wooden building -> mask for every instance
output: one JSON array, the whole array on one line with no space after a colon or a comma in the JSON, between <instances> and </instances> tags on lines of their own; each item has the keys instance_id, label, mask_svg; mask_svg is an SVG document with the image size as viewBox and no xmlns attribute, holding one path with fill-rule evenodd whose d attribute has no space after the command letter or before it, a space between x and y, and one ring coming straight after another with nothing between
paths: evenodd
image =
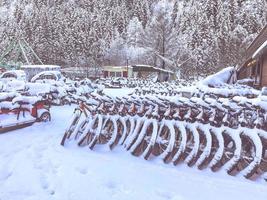
<instances>
[{"instance_id":1,"label":"wooden building","mask_svg":"<svg viewBox=\"0 0 267 200\"><path fill-rule=\"evenodd\" d=\"M155 67L147 65L134 65L132 66L104 66L103 69L103 74L104 78L111 77L115 78L119 77L132 78L137 78L146 79L148 78L157 76L159 81L168 81L172 79L174 79L174 73L170 71Z\"/></svg>"},{"instance_id":2,"label":"wooden building","mask_svg":"<svg viewBox=\"0 0 267 200\"><path fill-rule=\"evenodd\" d=\"M165 81L169 81L175 79L175 74L172 72L171 71L159 68L147 65L134 65L133 68L133 73L134 77L139 78L148 78L152 76L153 78L153 75L158 77L158 81L164 82Z\"/></svg>"},{"instance_id":3,"label":"wooden building","mask_svg":"<svg viewBox=\"0 0 267 200\"><path fill-rule=\"evenodd\" d=\"M104 66L103 69L103 74L104 78L111 77L126 77L124 78L132 77L133 70L132 66Z\"/></svg>"},{"instance_id":4,"label":"wooden building","mask_svg":"<svg viewBox=\"0 0 267 200\"><path fill-rule=\"evenodd\" d=\"M237 76L238 80L245 79L251 79L251 82L254 87L259 88L266 86L267 86L267 24L260 33L247 49L246 52L246 59L245 63L241 65L242 66L238 69Z\"/></svg>"},{"instance_id":5,"label":"wooden building","mask_svg":"<svg viewBox=\"0 0 267 200\"><path fill-rule=\"evenodd\" d=\"M81 80L87 78L94 80L102 77L102 69L98 67L79 67L69 67L67 68L63 68L60 70L61 72L64 76L73 80Z\"/></svg>"}]
</instances>

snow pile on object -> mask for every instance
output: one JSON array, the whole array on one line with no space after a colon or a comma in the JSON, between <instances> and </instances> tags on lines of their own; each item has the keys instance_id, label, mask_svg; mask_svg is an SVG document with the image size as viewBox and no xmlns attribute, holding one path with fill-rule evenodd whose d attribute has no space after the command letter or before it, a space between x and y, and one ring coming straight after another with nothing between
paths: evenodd
<instances>
[{"instance_id":1,"label":"snow pile on object","mask_svg":"<svg viewBox=\"0 0 267 200\"><path fill-rule=\"evenodd\" d=\"M235 73L235 68L233 67L229 67L227 68L226 68L213 75L211 75L206 78L199 83L210 87L219 87L224 85L232 81L232 77Z\"/></svg>"},{"instance_id":2,"label":"snow pile on object","mask_svg":"<svg viewBox=\"0 0 267 200\"><path fill-rule=\"evenodd\" d=\"M242 79L237 81L238 84L248 85L252 85L254 83L254 79L248 78L244 79Z\"/></svg>"},{"instance_id":3,"label":"snow pile on object","mask_svg":"<svg viewBox=\"0 0 267 200\"><path fill-rule=\"evenodd\" d=\"M25 82L20 80L13 80L6 83L6 85L5 90L8 91L21 91L25 89Z\"/></svg>"},{"instance_id":4,"label":"snow pile on object","mask_svg":"<svg viewBox=\"0 0 267 200\"><path fill-rule=\"evenodd\" d=\"M23 102L25 104L29 104L33 105L33 104L37 103L37 102L42 100L42 97L38 96L17 96L19 97L15 97L12 101L13 105L14 104L18 102Z\"/></svg>"},{"instance_id":5,"label":"snow pile on object","mask_svg":"<svg viewBox=\"0 0 267 200\"><path fill-rule=\"evenodd\" d=\"M5 102L0 102L0 109L6 109L11 110L18 107L18 105L16 104L12 104L14 103L7 101L3 101ZM2 117L1 115L1 119L2 121Z\"/></svg>"},{"instance_id":6,"label":"snow pile on object","mask_svg":"<svg viewBox=\"0 0 267 200\"><path fill-rule=\"evenodd\" d=\"M19 96L19 94L15 92L2 92L4 93L0 93L0 102L2 101L6 101L4 100L11 98L12 99L17 96Z\"/></svg>"},{"instance_id":7,"label":"snow pile on object","mask_svg":"<svg viewBox=\"0 0 267 200\"><path fill-rule=\"evenodd\" d=\"M261 95L267 96L267 87L263 87L261 91Z\"/></svg>"},{"instance_id":8,"label":"snow pile on object","mask_svg":"<svg viewBox=\"0 0 267 200\"><path fill-rule=\"evenodd\" d=\"M238 96L258 96L260 93L261 92L253 88L249 87L237 87L237 85L235 85L232 87L231 88L229 84L228 86L230 87L215 88L211 88L207 86L205 86L199 87L200 91L204 93L208 93L216 95L225 96L223 97Z\"/></svg>"},{"instance_id":9,"label":"snow pile on object","mask_svg":"<svg viewBox=\"0 0 267 200\"><path fill-rule=\"evenodd\" d=\"M42 83L27 83L25 87L25 88L29 95L35 96L35 95L37 96L43 94L45 94L51 92L51 86L50 84Z\"/></svg>"},{"instance_id":10,"label":"snow pile on object","mask_svg":"<svg viewBox=\"0 0 267 200\"><path fill-rule=\"evenodd\" d=\"M225 69L224 69L217 73L213 75L209 76L205 79L199 82L197 86L198 92L201 94L212 94L217 96L217 95L225 97L242 96L249 96L251 97L260 95L260 91L246 85L240 84L240 82L236 81L236 72L234 67L229 67Z\"/></svg>"}]
</instances>

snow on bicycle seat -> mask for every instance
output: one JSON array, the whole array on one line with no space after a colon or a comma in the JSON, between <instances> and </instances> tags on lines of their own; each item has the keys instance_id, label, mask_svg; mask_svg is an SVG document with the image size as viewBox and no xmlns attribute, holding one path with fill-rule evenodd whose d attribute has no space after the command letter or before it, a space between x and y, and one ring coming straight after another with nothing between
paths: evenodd
<instances>
[{"instance_id":1,"label":"snow on bicycle seat","mask_svg":"<svg viewBox=\"0 0 267 200\"><path fill-rule=\"evenodd\" d=\"M191 97L190 100L192 103L199 105L206 108L209 108L209 104L208 104L201 98L195 97Z\"/></svg>"},{"instance_id":2,"label":"snow on bicycle seat","mask_svg":"<svg viewBox=\"0 0 267 200\"><path fill-rule=\"evenodd\" d=\"M85 104L93 105L97 105L100 103L98 101L92 98L87 99L86 101L83 101L87 103Z\"/></svg>"},{"instance_id":3,"label":"snow on bicycle seat","mask_svg":"<svg viewBox=\"0 0 267 200\"><path fill-rule=\"evenodd\" d=\"M210 105L210 107L224 111L225 110L222 105L218 100L211 98L205 98L204 101L205 102L209 105Z\"/></svg>"},{"instance_id":4,"label":"snow on bicycle seat","mask_svg":"<svg viewBox=\"0 0 267 200\"><path fill-rule=\"evenodd\" d=\"M148 96L148 98L147 99L155 104L161 105L164 106L165 104L164 105L164 100L156 97L154 96Z\"/></svg>"},{"instance_id":5,"label":"snow on bicycle seat","mask_svg":"<svg viewBox=\"0 0 267 200\"><path fill-rule=\"evenodd\" d=\"M179 105L184 104L184 103L189 101L189 99L185 97L179 97L174 99L173 99L176 104Z\"/></svg>"},{"instance_id":6,"label":"snow on bicycle seat","mask_svg":"<svg viewBox=\"0 0 267 200\"><path fill-rule=\"evenodd\" d=\"M263 110L266 112L267 112L267 102L266 101L262 101L260 98L256 98L250 101L252 101L252 106L261 108Z\"/></svg>"},{"instance_id":7,"label":"snow on bicycle seat","mask_svg":"<svg viewBox=\"0 0 267 200\"><path fill-rule=\"evenodd\" d=\"M16 104L14 103L24 104L28 104L32 105L42 100L42 97L38 96L32 96L34 97L28 96L18 96L20 97L15 97L12 101L12 103Z\"/></svg>"},{"instance_id":8,"label":"snow on bicycle seat","mask_svg":"<svg viewBox=\"0 0 267 200\"><path fill-rule=\"evenodd\" d=\"M73 98L77 100L78 101L85 102L88 100L83 96L73 95Z\"/></svg>"},{"instance_id":9,"label":"snow on bicycle seat","mask_svg":"<svg viewBox=\"0 0 267 200\"><path fill-rule=\"evenodd\" d=\"M231 99L235 102L241 104L246 104L250 103L248 98L247 97L239 96L235 96Z\"/></svg>"},{"instance_id":10,"label":"snow on bicycle seat","mask_svg":"<svg viewBox=\"0 0 267 200\"><path fill-rule=\"evenodd\" d=\"M6 101L8 99L12 99L18 96L19 94L15 92L2 92L4 93L0 93L0 103L2 101Z\"/></svg>"},{"instance_id":11,"label":"snow on bicycle seat","mask_svg":"<svg viewBox=\"0 0 267 200\"><path fill-rule=\"evenodd\" d=\"M241 110L242 108L237 104L238 103L228 98L220 98L220 100L222 104L223 107L229 109L229 110L234 112L235 111Z\"/></svg>"},{"instance_id":12,"label":"snow on bicycle seat","mask_svg":"<svg viewBox=\"0 0 267 200\"><path fill-rule=\"evenodd\" d=\"M19 107L19 105L17 104L15 104L10 101L2 101L4 102L0 102L0 110L5 110L3 109L7 110L11 110Z\"/></svg>"},{"instance_id":13,"label":"snow on bicycle seat","mask_svg":"<svg viewBox=\"0 0 267 200\"><path fill-rule=\"evenodd\" d=\"M115 97L115 101L118 102L122 102L122 99L118 97Z\"/></svg>"},{"instance_id":14,"label":"snow on bicycle seat","mask_svg":"<svg viewBox=\"0 0 267 200\"><path fill-rule=\"evenodd\" d=\"M34 96L34 95L39 96L41 94L47 94L51 92L51 85L46 83L28 83L25 85L25 89L29 95Z\"/></svg>"}]
</instances>

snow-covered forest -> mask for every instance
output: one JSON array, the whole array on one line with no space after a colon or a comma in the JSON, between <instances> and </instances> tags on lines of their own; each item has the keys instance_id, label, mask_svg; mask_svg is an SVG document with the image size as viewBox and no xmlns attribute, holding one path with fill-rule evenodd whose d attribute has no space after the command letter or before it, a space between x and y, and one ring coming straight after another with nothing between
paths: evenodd
<instances>
[{"instance_id":1,"label":"snow-covered forest","mask_svg":"<svg viewBox=\"0 0 267 200\"><path fill-rule=\"evenodd\" d=\"M0 0L0 53L4 50L13 39L24 38L32 47L46 64L57 64L64 67L83 66L91 67L109 65L142 64L148 64L176 71L180 70L184 76L202 73L207 74L229 65L234 65L242 61L245 49L266 23L267 13L266 0L141 0L32 0Z\"/></svg>"}]
</instances>

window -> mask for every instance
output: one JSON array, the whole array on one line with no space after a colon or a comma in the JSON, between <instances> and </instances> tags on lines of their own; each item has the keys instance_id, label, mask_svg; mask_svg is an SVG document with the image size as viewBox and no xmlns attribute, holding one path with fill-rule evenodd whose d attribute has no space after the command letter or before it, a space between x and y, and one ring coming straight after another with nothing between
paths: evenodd
<instances>
[{"instance_id":1,"label":"window","mask_svg":"<svg viewBox=\"0 0 267 200\"><path fill-rule=\"evenodd\" d=\"M38 76L36 80L43 80L44 79L44 75L40 75L39 78Z\"/></svg>"},{"instance_id":2,"label":"window","mask_svg":"<svg viewBox=\"0 0 267 200\"><path fill-rule=\"evenodd\" d=\"M257 65L257 74L260 75L261 70L261 66L259 62Z\"/></svg>"},{"instance_id":3,"label":"window","mask_svg":"<svg viewBox=\"0 0 267 200\"><path fill-rule=\"evenodd\" d=\"M256 68L255 71L255 84L258 85L260 84L261 78L261 66L260 62L257 62Z\"/></svg>"},{"instance_id":4,"label":"window","mask_svg":"<svg viewBox=\"0 0 267 200\"><path fill-rule=\"evenodd\" d=\"M251 70L251 75L254 76L256 75L256 66L254 65Z\"/></svg>"},{"instance_id":5,"label":"window","mask_svg":"<svg viewBox=\"0 0 267 200\"><path fill-rule=\"evenodd\" d=\"M103 74L104 74L104 78L108 77L108 71L104 71Z\"/></svg>"},{"instance_id":6,"label":"window","mask_svg":"<svg viewBox=\"0 0 267 200\"><path fill-rule=\"evenodd\" d=\"M122 77L122 73L120 72L116 72L116 77Z\"/></svg>"},{"instance_id":7,"label":"window","mask_svg":"<svg viewBox=\"0 0 267 200\"><path fill-rule=\"evenodd\" d=\"M48 74L44 76L44 79L52 80L56 80L56 77L55 76L51 74Z\"/></svg>"},{"instance_id":8,"label":"window","mask_svg":"<svg viewBox=\"0 0 267 200\"><path fill-rule=\"evenodd\" d=\"M116 76L115 72L110 72L110 76L109 74L110 77L115 77Z\"/></svg>"},{"instance_id":9,"label":"window","mask_svg":"<svg viewBox=\"0 0 267 200\"><path fill-rule=\"evenodd\" d=\"M17 78L17 76L15 74L7 73L3 75L3 78Z\"/></svg>"},{"instance_id":10,"label":"window","mask_svg":"<svg viewBox=\"0 0 267 200\"><path fill-rule=\"evenodd\" d=\"M127 79L128 75L127 71L124 71L123 73L123 77L126 77Z\"/></svg>"}]
</instances>

